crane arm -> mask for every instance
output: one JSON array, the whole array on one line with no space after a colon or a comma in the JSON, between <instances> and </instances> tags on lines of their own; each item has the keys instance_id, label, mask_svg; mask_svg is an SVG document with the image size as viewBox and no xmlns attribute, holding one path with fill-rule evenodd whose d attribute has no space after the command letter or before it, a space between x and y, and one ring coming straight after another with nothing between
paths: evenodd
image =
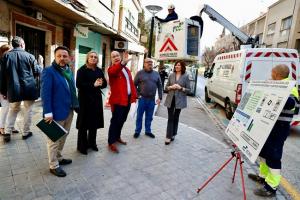
<instances>
[{"instance_id":1,"label":"crane arm","mask_svg":"<svg viewBox=\"0 0 300 200\"><path fill-rule=\"evenodd\" d=\"M202 13L204 12L208 15L210 19L217 22L223 26L227 29L243 44L253 44L254 39L242 31L225 18L215 10L208 5L205 4L201 7L199 16L201 17Z\"/></svg>"}]
</instances>

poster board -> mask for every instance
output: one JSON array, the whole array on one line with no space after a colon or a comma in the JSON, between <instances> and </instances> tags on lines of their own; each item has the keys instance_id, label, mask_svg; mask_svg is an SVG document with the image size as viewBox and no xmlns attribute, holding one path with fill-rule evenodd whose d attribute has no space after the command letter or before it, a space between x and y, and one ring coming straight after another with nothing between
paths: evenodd
<instances>
[{"instance_id":1,"label":"poster board","mask_svg":"<svg viewBox=\"0 0 300 200\"><path fill-rule=\"evenodd\" d=\"M225 131L227 135L238 147L245 156L253 163L254 163L267 139L289 96L292 89L296 82L294 81L274 81L271 80L267 81L252 81L249 85L228 126Z\"/></svg>"}]
</instances>

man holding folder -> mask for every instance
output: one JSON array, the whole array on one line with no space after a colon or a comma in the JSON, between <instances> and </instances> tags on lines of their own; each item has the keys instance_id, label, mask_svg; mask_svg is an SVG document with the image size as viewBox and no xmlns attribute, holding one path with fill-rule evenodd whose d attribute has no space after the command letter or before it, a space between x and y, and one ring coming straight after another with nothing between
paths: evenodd
<instances>
[{"instance_id":1,"label":"man holding folder","mask_svg":"<svg viewBox=\"0 0 300 200\"><path fill-rule=\"evenodd\" d=\"M50 139L52 138L48 134L47 145L48 152L50 171L51 173L59 177L66 177L66 172L59 166L62 165L71 164L73 160L63 158L62 152L65 142L67 136L70 129L73 117L73 111L79 108L78 100L76 94L76 90L74 82L73 74L68 65L69 59L69 49L63 46L59 46L54 50L55 58L51 66L44 69L42 76L42 97L43 111L44 119L46 123L56 123L52 121L54 120L66 130L67 134L65 134L57 140ZM54 133L50 133L53 135Z\"/></svg>"}]
</instances>

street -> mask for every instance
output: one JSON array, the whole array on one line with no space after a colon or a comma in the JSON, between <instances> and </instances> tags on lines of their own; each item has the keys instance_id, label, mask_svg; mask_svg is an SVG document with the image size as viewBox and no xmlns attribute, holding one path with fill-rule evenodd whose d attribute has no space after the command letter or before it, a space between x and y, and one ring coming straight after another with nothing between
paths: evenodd
<instances>
[{"instance_id":1,"label":"street","mask_svg":"<svg viewBox=\"0 0 300 200\"><path fill-rule=\"evenodd\" d=\"M181 117L181 121L206 133L210 136L214 138L227 144L231 144L231 141L227 137L224 132L229 120L226 119L224 109L220 106L213 103L205 103L204 98L204 89L206 80L203 76L198 76L197 90L195 98L191 98L189 104L188 113L183 111ZM284 152L282 162L282 170L283 180L281 185L286 189L290 189L289 193L296 193L300 191L300 170L299 165L300 161L300 157L298 156L300 152L300 133L299 128L294 128L291 133L286 142L285 141ZM214 126L212 126L202 122L203 114L206 110L207 115L203 117L207 117L207 121L211 119L208 118L213 118ZM257 167L249 162L247 163L255 169ZM214 127L217 127L219 131L216 131ZM162 115L162 111L158 114ZM291 190L290 187L295 187ZM166 116L166 114L163 115Z\"/></svg>"}]
</instances>

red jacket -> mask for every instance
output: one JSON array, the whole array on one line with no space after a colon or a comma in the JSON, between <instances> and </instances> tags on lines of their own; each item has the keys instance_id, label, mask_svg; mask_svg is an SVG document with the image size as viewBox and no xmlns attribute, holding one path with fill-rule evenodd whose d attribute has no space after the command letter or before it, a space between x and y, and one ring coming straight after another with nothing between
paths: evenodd
<instances>
[{"instance_id":1,"label":"red jacket","mask_svg":"<svg viewBox=\"0 0 300 200\"><path fill-rule=\"evenodd\" d=\"M123 67L120 63L118 63L109 67L108 70L109 81L111 93L109 100L109 102L113 110L113 105L115 104L125 106L129 105L128 104L128 100L127 83L126 78L122 71ZM130 70L126 67L124 67L126 70L130 79L131 95L130 103L136 102L137 94L136 89L133 82Z\"/></svg>"}]
</instances>

